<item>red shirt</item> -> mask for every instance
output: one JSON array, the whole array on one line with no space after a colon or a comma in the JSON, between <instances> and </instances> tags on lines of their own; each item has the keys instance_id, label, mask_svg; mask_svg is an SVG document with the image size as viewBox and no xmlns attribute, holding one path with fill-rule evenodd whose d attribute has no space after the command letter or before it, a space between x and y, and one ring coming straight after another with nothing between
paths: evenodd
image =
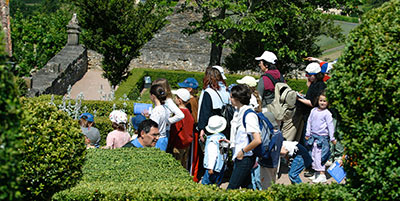
<instances>
[{"instance_id":1,"label":"red shirt","mask_svg":"<svg viewBox=\"0 0 400 201\"><path fill-rule=\"evenodd\" d=\"M176 123L171 125L170 133L170 137L169 141L173 147L180 149L184 149L190 145L193 139L193 132L194 120L189 110L180 108L183 113L184 113L185 117L180 121L176 122Z\"/></svg>"}]
</instances>

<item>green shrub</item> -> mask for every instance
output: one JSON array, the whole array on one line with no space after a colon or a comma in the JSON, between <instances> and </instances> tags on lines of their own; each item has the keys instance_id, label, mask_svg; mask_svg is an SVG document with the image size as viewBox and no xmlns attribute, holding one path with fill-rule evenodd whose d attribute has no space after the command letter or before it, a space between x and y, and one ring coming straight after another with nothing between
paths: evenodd
<instances>
[{"instance_id":1,"label":"green shrub","mask_svg":"<svg viewBox=\"0 0 400 201\"><path fill-rule=\"evenodd\" d=\"M101 117L95 117L95 127L99 130L101 138L99 145L104 146L106 145L106 138L109 132L113 131L113 130L111 122L108 117L109 116L103 116Z\"/></svg>"},{"instance_id":2,"label":"green shrub","mask_svg":"<svg viewBox=\"0 0 400 201\"><path fill-rule=\"evenodd\" d=\"M81 182L76 186L58 193L53 196L53 200L278 200L355 200L344 187L339 185L312 185L308 184L294 185L274 185L267 191L239 190L232 190L226 191L213 186L206 186L193 182L191 177L171 155L154 148L145 148L141 149L131 148L124 148L112 150L92 149L88 150L87 160L83 168L84 175Z\"/></svg>"},{"instance_id":3,"label":"green shrub","mask_svg":"<svg viewBox=\"0 0 400 201\"><path fill-rule=\"evenodd\" d=\"M172 89L173 88L180 88L178 85L179 82L183 82L186 78L190 77L194 77L198 81L199 85L199 89L201 90L203 86L203 82L204 72L193 72L178 70L172 70L150 69L144 69L136 68L131 71L131 75L126 81L122 82L115 93L117 99L121 98L125 93L130 100L137 100L144 85L144 76L150 76L152 81L153 81L159 78L163 78L167 79ZM307 92L306 80L298 80L292 79L288 80L288 84L294 89L298 91L303 90L303 92ZM231 84L236 83L236 80L241 79L245 75L228 74L226 82L228 86ZM256 76L257 80L259 78Z\"/></svg>"},{"instance_id":4,"label":"green shrub","mask_svg":"<svg viewBox=\"0 0 400 201\"><path fill-rule=\"evenodd\" d=\"M400 144L400 73L399 69L400 63L400 0L385 3L381 8L375 9L363 16L363 22L349 36L346 42L345 51L334 68L331 80L328 83L328 97L341 116L341 134L344 138L344 143L349 160L345 166L347 173L347 183L351 186L356 197L363 200L400 200L400 160L399 156Z\"/></svg>"},{"instance_id":5,"label":"green shrub","mask_svg":"<svg viewBox=\"0 0 400 201\"><path fill-rule=\"evenodd\" d=\"M357 17L351 17L340 15L328 14L324 14L324 16L330 19L334 20L347 22L354 23L359 23L359 21Z\"/></svg>"},{"instance_id":6,"label":"green shrub","mask_svg":"<svg viewBox=\"0 0 400 201\"><path fill-rule=\"evenodd\" d=\"M19 131L21 114L18 90L15 83L13 75L3 66L0 66L0 133L0 186L0 200L14 200L21 199L21 194L19 190L18 176L21 171L21 162L22 156L18 149L22 147L20 129Z\"/></svg>"},{"instance_id":7,"label":"green shrub","mask_svg":"<svg viewBox=\"0 0 400 201\"><path fill-rule=\"evenodd\" d=\"M25 117L21 120L23 139L23 143L22 151L24 155L23 164L23 173L21 176L25 200L48 200L54 193L72 186L80 179L82 175L81 168L84 162L85 152L84 138L79 129L79 124L70 117L64 112L60 111L55 107L43 102L38 102L26 99L23 103L23 109L25 112Z\"/></svg>"}]
</instances>

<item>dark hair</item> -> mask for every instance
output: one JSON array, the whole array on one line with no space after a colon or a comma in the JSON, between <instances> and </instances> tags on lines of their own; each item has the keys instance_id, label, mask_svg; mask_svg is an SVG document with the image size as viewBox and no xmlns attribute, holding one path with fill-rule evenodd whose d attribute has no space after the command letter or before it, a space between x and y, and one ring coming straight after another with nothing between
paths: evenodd
<instances>
[{"instance_id":1,"label":"dark hair","mask_svg":"<svg viewBox=\"0 0 400 201\"><path fill-rule=\"evenodd\" d=\"M315 99L314 101L314 105L312 106L316 107L319 107L319 99L321 95L326 97L326 90L322 90ZM329 107L329 102L327 102L327 107Z\"/></svg>"},{"instance_id":2,"label":"dark hair","mask_svg":"<svg viewBox=\"0 0 400 201\"><path fill-rule=\"evenodd\" d=\"M207 67L206 70L205 75L203 79L203 89L205 89L208 87L213 88L211 89L219 90L220 88L219 84L218 83L220 80L226 87L226 83L222 77L222 76L219 70L215 68L211 67Z\"/></svg>"},{"instance_id":3,"label":"dark hair","mask_svg":"<svg viewBox=\"0 0 400 201\"><path fill-rule=\"evenodd\" d=\"M125 123L121 123L119 124L115 122L112 122L112 128L115 130L121 131L125 131L126 129L126 124Z\"/></svg>"},{"instance_id":4,"label":"dark hair","mask_svg":"<svg viewBox=\"0 0 400 201\"><path fill-rule=\"evenodd\" d=\"M161 104L164 104L167 97L167 94L165 90L162 86L158 84L155 84L151 86L150 90L150 94L155 95L158 100L159 100Z\"/></svg>"},{"instance_id":5,"label":"dark hair","mask_svg":"<svg viewBox=\"0 0 400 201\"><path fill-rule=\"evenodd\" d=\"M158 79L154 81L153 81L152 85L156 85L157 84L162 86L167 95L167 98L172 98L172 94L170 86L167 80L168 79L162 78L160 78Z\"/></svg>"},{"instance_id":6,"label":"dark hair","mask_svg":"<svg viewBox=\"0 0 400 201\"><path fill-rule=\"evenodd\" d=\"M242 104L245 105L249 105L250 103L251 94L251 90L247 85L243 84L239 84L233 87L232 86L231 92L231 96Z\"/></svg>"},{"instance_id":7,"label":"dark hair","mask_svg":"<svg viewBox=\"0 0 400 201\"><path fill-rule=\"evenodd\" d=\"M264 65L268 67L268 70L276 70L277 69L276 65L269 62L265 60L260 60L262 61Z\"/></svg>"},{"instance_id":8,"label":"dark hair","mask_svg":"<svg viewBox=\"0 0 400 201\"><path fill-rule=\"evenodd\" d=\"M323 81L324 75L325 77L324 73L320 72L316 74L315 75L316 81Z\"/></svg>"},{"instance_id":9,"label":"dark hair","mask_svg":"<svg viewBox=\"0 0 400 201\"><path fill-rule=\"evenodd\" d=\"M80 118L78 122L79 122L80 126L84 127L88 127L89 122L87 120L87 116L82 116L84 117Z\"/></svg>"},{"instance_id":10,"label":"dark hair","mask_svg":"<svg viewBox=\"0 0 400 201\"><path fill-rule=\"evenodd\" d=\"M141 137L141 131L144 131L145 133L149 133L152 127L157 128L158 128L158 124L154 121L150 119L147 119L143 121L139 124L138 129L138 137Z\"/></svg>"}]
</instances>

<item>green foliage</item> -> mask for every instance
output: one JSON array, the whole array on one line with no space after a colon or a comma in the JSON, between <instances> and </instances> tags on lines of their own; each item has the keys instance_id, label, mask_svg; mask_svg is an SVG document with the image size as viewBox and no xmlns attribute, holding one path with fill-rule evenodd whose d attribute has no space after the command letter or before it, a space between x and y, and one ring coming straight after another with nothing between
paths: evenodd
<instances>
[{"instance_id":1,"label":"green foliage","mask_svg":"<svg viewBox=\"0 0 400 201\"><path fill-rule=\"evenodd\" d=\"M400 148L400 95L400 73L398 69L400 65L400 1L395 0L384 4L381 8L375 9L365 15L362 22L349 36L346 42L346 49L335 66L331 79L328 83L328 97L333 106L337 109L341 116L341 134L344 138L344 143L349 160L345 167L347 171L347 183L351 186L356 197L363 200L398 200L400 196L400 170L398 152Z\"/></svg>"},{"instance_id":2,"label":"green foliage","mask_svg":"<svg viewBox=\"0 0 400 201\"><path fill-rule=\"evenodd\" d=\"M0 146L1 144L0 153L0 200L18 200L22 198L19 189L19 180L18 176L21 171L21 160L23 156L21 154L18 150L22 147L20 129L20 119L22 113L20 107L19 94L13 76L4 66L0 66L0 133ZM0 46L4 49L2 42L1 42ZM0 42L3 38L1 33Z\"/></svg>"},{"instance_id":3,"label":"green foliage","mask_svg":"<svg viewBox=\"0 0 400 201\"><path fill-rule=\"evenodd\" d=\"M130 61L140 55L139 50L147 41L151 39L154 33L165 25L166 21L165 18L167 14L167 7L159 4L163 0L147 0L143 3L136 4L129 0L117 0L113 1L105 0L72 0L77 5L79 12L78 16L81 27L84 29L82 39L87 47L101 53L104 57L102 63L102 67L104 71L104 77L108 79L111 84L115 86L128 76L128 69Z\"/></svg>"},{"instance_id":4,"label":"green foliage","mask_svg":"<svg viewBox=\"0 0 400 201\"><path fill-rule=\"evenodd\" d=\"M18 76L29 76L32 69L40 69L54 56L63 48L67 41L67 30L66 26L72 15L71 15L67 9L61 9L53 13L46 13L36 12L29 16L24 17L22 12L17 11L11 21L11 33L13 49L13 58L17 64L14 74Z\"/></svg>"},{"instance_id":5,"label":"green foliage","mask_svg":"<svg viewBox=\"0 0 400 201\"><path fill-rule=\"evenodd\" d=\"M334 20L347 22L354 23L359 23L359 19L356 17L352 17L341 15L328 14L324 14L324 16L330 19Z\"/></svg>"},{"instance_id":6,"label":"green foliage","mask_svg":"<svg viewBox=\"0 0 400 201\"><path fill-rule=\"evenodd\" d=\"M100 142L98 143L102 146L105 146L106 144L106 139L109 132L113 131L112 124L108 117L108 115L106 116L95 117L95 127L99 130L101 138ZM129 120L130 122L130 119Z\"/></svg>"},{"instance_id":7,"label":"green foliage","mask_svg":"<svg viewBox=\"0 0 400 201\"><path fill-rule=\"evenodd\" d=\"M81 168L84 163L86 151L84 143L84 138L79 129L79 124L70 117L65 112L59 111L56 107L52 106L47 103L33 101L28 99L23 102L23 108L25 115L21 122L22 127L23 143L21 150L24 156L22 163L23 172L21 178L24 195L24 200L48 200L55 193L75 185L82 175Z\"/></svg>"},{"instance_id":8,"label":"green foliage","mask_svg":"<svg viewBox=\"0 0 400 201\"><path fill-rule=\"evenodd\" d=\"M154 148L145 148L141 149L131 148L124 148L120 149L110 150L92 149L88 150L87 161L83 168L84 175L81 182L76 186L70 189L57 193L52 200L278 200L355 200L346 190L343 186L335 185L312 185L308 184L294 185L273 185L270 190L266 191L240 190L232 190L226 191L213 186L207 186L195 183L189 175L171 155Z\"/></svg>"},{"instance_id":9,"label":"green foliage","mask_svg":"<svg viewBox=\"0 0 400 201\"><path fill-rule=\"evenodd\" d=\"M222 0L220 1L209 0L205 1L195 1L194 7L188 7L204 14L200 21L195 21L188 23L191 27L183 31L190 34L195 33L201 30L212 33L208 40L213 44L211 52L211 64L220 63L220 57L223 45L229 45L233 51L230 55L225 58L225 64L230 71L256 70L257 66L255 62L254 58L261 55L266 49L277 54L278 60L277 64L281 72L286 73L294 69L299 68L299 64L303 64L303 58L309 56L317 56L321 53L320 49L316 43L319 35L326 35L338 39L342 37L339 26L334 26L332 21L323 17L321 12L317 10L318 5L325 8L339 7L339 4L344 5L348 8L355 4L359 4L359 0L349 1L335 0L313 1L306 1L300 0L292 1L280 1L282 0L270 1L242 0L236 1ZM225 43L229 40L229 44Z\"/></svg>"}]
</instances>

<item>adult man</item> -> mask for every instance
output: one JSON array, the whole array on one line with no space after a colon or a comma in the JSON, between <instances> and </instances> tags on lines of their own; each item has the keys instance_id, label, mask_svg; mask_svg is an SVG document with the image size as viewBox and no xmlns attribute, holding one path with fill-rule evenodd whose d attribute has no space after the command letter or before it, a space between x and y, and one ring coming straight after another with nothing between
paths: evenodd
<instances>
[{"instance_id":1,"label":"adult man","mask_svg":"<svg viewBox=\"0 0 400 201\"><path fill-rule=\"evenodd\" d=\"M259 80L257 87L257 91L258 91L262 99L262 104L263 112L265 112L266 108L267 105L271 103L274 99L274 95L275 83L278 82L284 82L284 80L281 74L277 68L276 65L277 58L275 54L269 51L265 51L261 56L262 57L256 57L255 59L259 62L259 66L263 73L263 74Z\"/></svg>"},{"instance_id":2,"label":"adult man","mask_svg":"<svg viewBox=\"0 0 400 201\"><path fill-rule=\"evenodd\" d=\"M156 144L160 136L160 134L157 123L150 119L146 119L139 124L138 131L138 137L124 145L123 147L134 147L138 148L149 147L154 147Z\"/></svg>"}]
</instances>

